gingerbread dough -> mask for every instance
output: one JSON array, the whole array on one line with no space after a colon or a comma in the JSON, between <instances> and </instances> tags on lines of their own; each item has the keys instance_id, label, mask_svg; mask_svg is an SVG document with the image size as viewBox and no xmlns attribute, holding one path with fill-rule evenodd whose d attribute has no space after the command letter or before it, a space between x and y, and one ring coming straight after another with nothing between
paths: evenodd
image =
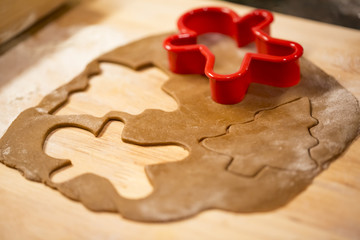
<instances>
[{"instance_id":1,"label":"gingerbread dough","mask_svg":"<svg viewBox=\"0 0 360 240\"><path fill-rule=\"evenodd\" d=\"M256 212L273 210L287 203L306 188L316 176L350 144L358 134L360 122L358 101L333 78L305 59L301 61L302 78L300 84L291 88L279 88L256 84L251 85L245 98L241 103L234 105L222 105L211 101L207 77L199 75L177 75L168 71L166 54L162 47L162 41L168 34L146 38L116 49L99 57L90 63L84 71L70 82L47 95L36 107L24 110L11 125L0 141L0 161L6 165L18 169L29 180L42 182L92 210L118 212L125 218L135 220L152 222L176 220L188 217L207 209L216 208L236 212ZM146 173L154 188L152 194L142 199L133 200L125 198L119 194L108 180L95 174L84 174L63 183L54 183L49 176L56 170L70 164L70 160L51 158L43 152L44 142L49 134L56 129L66 127L78 127L89 131L97 137L109 120L122 121L125 125L122 136L123 141L140 145L155 145L174 144L181 145L189 151L189 156L183 161L146 166ZM162 89L175 98L179 106L176 111L170 112L149 109L138 115L133 115L120 111L113 111L100 118L88 115L76 115L60 116L52 114L64 105L71 93L86 90L91 76L100 73L99 62L120 64L136 69L152 65L161 69L170 77ZM233 63L240 60L234 57L228 60Z\"/></svg>"},{"instance_id":2,"label":"gingerbread dough","mask_svg":"<svg viewBox=\"0 0 360 240\"><path fill-rule=\"evenodd\" d=\"M310 104L308 98L302 98L294 102L286 104L269 111L263 111L256 115L254 120L250 122L241 124L237 124L230 126L227 134L219 137L208 138L203 141L204 145L210 149L233 157L232 162L228 165L228 170L237 174L250 177L254 176L265 167L270 167L279 169L299 171L309 171L316 168L317 164L308 153L308 149L318 144L317 140L309 134L309 129L317 124L316 120L310 117Z\"/></svg>"}]
</instances>

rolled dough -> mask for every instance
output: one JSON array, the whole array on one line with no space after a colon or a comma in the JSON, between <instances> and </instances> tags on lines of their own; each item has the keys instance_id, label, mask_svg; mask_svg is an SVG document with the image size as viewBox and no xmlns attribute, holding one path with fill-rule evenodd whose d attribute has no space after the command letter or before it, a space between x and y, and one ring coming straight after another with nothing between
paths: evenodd
<instances>
[{"instance_id":1,"label":"rolled dough","mask_svg":"<svg viewBox=\"0 0 360 240\"><path fill-rule=\"evenodd\" d=\"M207 77L200 75L179 75L169 72L165 50L162 49L162 41L168 34L149 37L120 47L99 57L90 63L82 73L71 81L47 95L38 105L22 112L12 124L0 141L0 161L10 167L18 169L27 179L43 183L59 191L69 198L80 202L91 210L117 212L125 218L140 221L153 222L177 220L192 216L204 210L214 208L243 213L269 211L283 206L304 190L320 172L324 170L329 163L342 153L358 134L360 125L359 108L357 100L333 78L305 59L301 60L302 80L297 86L289 88L278 88L252 83L245 98L241 103L232 106L217 104L211 100ZM67 127L76 127L84 129L98 136L106 124L111 120L125 123L122 138L124 142L146 146L154 145L174 144L182 146L189 151L188 157L181 161L146 166L146 173L155 190L148 196L141 199L128 199L120 195L106 178L88 173L62 183L54 183L50 177L53 172L70 164L70 160L51 158L43 152L44 142L49 134L56 129ZM109 112L104 117L96 117L89 115L54 115L55 111L62 107L73 92L85 90L92 76L100 73L99 63L104 62L119 64L135 69L153 66L160 68L169 76L169 80L163 85L163 90L172 96L178 103L178 109L171 112L149 109L137 115L132 115L121 110ZM236 55L228 58L230 62L240 61Z\"/></svg>"}]
</instances>

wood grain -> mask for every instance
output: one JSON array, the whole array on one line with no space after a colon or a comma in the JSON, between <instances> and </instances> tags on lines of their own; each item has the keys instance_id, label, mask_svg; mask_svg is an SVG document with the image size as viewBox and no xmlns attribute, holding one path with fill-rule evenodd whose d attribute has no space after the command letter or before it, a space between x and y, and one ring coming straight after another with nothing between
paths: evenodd
<instances>
[{"instance_id":1,"label":"wood grain","mask_svg":"<svg viewBox=\"0 0 360 240\"><path fill-rule=\"evenodd\" d=\"M276 211L258 214L236 214L214 210L204 212L189 220L165 224L145 224L125 220L114 214L91 212L78 203L67 199L57 192L41 184L25 180L16 170L0 165L0 211L2 218L0 225L0 239L144 239L187 239L195 237L199 239L358 239L360 235L360 207L358 203L360 199L360 141L356 140L348 150L323 173L319 176L309 188L288 205ZM0 57L0 102L2 114L0 116L0 135L4 132L14 118L23 110L36 104L46 93L68 81L82 70L88 61L117 46L142 37L175 29L176 16L193 7L211 5L224 5L229 6L241 14L246 13L250 8L221 2L201 1L126 1L105 0L84 1L71 11ZM303 45L306 57L337 78L339 82L358 98L360 97L360 44L360 32L344 28L283 15L275 14L272 32L273 36L296 41ZM56 114L86 111L98 116L119 102L133 114L149 107L170 111L176 108L176 103L167 95L159 92L159 84L165 80L163 74L152 69L142 71L143 77L153 77L153 81L146 86L141 85L141 75L137 84L129 84L124 88L114 89L111 95L97 87L90 87L87 92L74 94L67 106ZM62 154L69 150L68 154L79 161L73 163L81 172L90 170L84 162L89 155L101 158L101 154L96 153L99 144L111 145L112 140L104 133L100 139L105 141L95 141L79 130L61 130L50 137L46 148L47 154ZM139 157L162 156L164 160L169 156L177 156L172 160L179 160L188 154L180 147L170 147L166 149L150 149L145 153L138 149L128 149L126 154L134 160L123 164L124 172L128 172L128 178L120 177L112 179L118 182L119 191L128 191L129 195L135 197L152 190L143 176ZM118 71L124 71L131 78L135 78L128 70L102 65L105 73L91 81L94 85L117 79ZM102 170L104 174L111 172L113 156L99 161L108 161L109 167ZM122 126L110 124L107 130L120 134ZM83 141L87 143L83 161L74 155L80 156ZM123 96L125 88L134 91L138 96ZM96 98L97 94L103 94L102 99L109 95L104 103ZM92 170L97 170L98 166L94 164ZM59 172L58 181L62 180Z\"/></svg>"}]
</instances>

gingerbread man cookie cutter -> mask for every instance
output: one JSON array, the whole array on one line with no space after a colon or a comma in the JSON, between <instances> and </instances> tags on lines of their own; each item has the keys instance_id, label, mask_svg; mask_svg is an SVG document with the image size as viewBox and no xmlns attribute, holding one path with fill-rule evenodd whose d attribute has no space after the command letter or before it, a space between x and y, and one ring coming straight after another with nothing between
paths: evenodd
<instances>
[{"instance_id":1,"label":"gingerbread man cookie cutter","mask_svg":"<svg viewBox=\"0 0 360 240\"><path fill-rule=\"evenodd\" d=\"M257 83L269 85L277 87L290 87L296 85L300 80L300 70L299 59L303 53L303 48L299 43L273 38L270 35L270 25L273 20L273 16L270 11L262 10L255 10L241 17L231 10L224 7L204 7L189 11L182 15L178 20L177 25L180 33L167 37L163 43L164 48L167 50L170 69L172 72L182 74L205 74L209 79L212 99L217 103L226 104L233 104L238 103L244 98L250 83ZM234 39L239 47L244 46L254 41L256 42L257 53L246 53L238 71L234 73L225 75L215 73L214 69L215 57L205 45L197 44L197 38L199 35L212 32L227 35Z\"/></svg>"}]
</instances>

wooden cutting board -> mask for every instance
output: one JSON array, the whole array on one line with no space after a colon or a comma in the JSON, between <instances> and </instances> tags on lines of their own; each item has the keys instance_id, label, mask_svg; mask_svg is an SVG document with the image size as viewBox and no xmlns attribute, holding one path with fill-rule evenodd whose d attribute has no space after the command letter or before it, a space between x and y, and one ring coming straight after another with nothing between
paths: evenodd
<instances>
[{"instance_id":1,"label":"wooden cutting board","mask_svg":"<svg viewBox=\"0 0 360 240\"><path fill-rule=\"evenodd\" d=\"M59 193L41 184L25 180L18 171L0 164L0 239L190 239L194 238L201 239L360 239L360 159L360 140L351 145L349 149L315 180L311 186L285 207L268 213L238 214L215 210L206 211L190 219L166 224L147 224L125 220L119 215L107 213L96 213L88 210L80 204L66 198ZM240 14L250 11L249 7L214 1L166 1L162 0L140 1L95 0L82 1L71 10L0 57L0 134L2 135L10 124L21 111L37 104L44 95L73 78L95 57L115 47L149 35L175 30L177 16L194 7L214 5L230 7ZM143 168L144 164L181 160L188 154L185 150L176 146L143 148L122 143L117 139L123 128L122 123L114 122L109 124L99 139L84 131L75 129L58 130L48 138L45 148L48 155L72 159L73 167L54 175L54 181L63 181L84 172L92 172L108 177L124 196L135 198L149 194L152 189L146 178ZM55 114L84 113L101 116L110 110L120 109L134 114L150 107L169 111L176 109L177 105L173 99L159 90L167 77L157 69L149 68L138 72L110 64L102 64L103 74L92 79L90 88L86 92L74 94L66 106ZM272 26L272 36L300 42L305 50L304 55L331 75L358 98L360 97L360 31L330 25L279 14L275 14L275 21ZM128 161L117 162L120 155Z\"/></svg>"}]
</instances>

